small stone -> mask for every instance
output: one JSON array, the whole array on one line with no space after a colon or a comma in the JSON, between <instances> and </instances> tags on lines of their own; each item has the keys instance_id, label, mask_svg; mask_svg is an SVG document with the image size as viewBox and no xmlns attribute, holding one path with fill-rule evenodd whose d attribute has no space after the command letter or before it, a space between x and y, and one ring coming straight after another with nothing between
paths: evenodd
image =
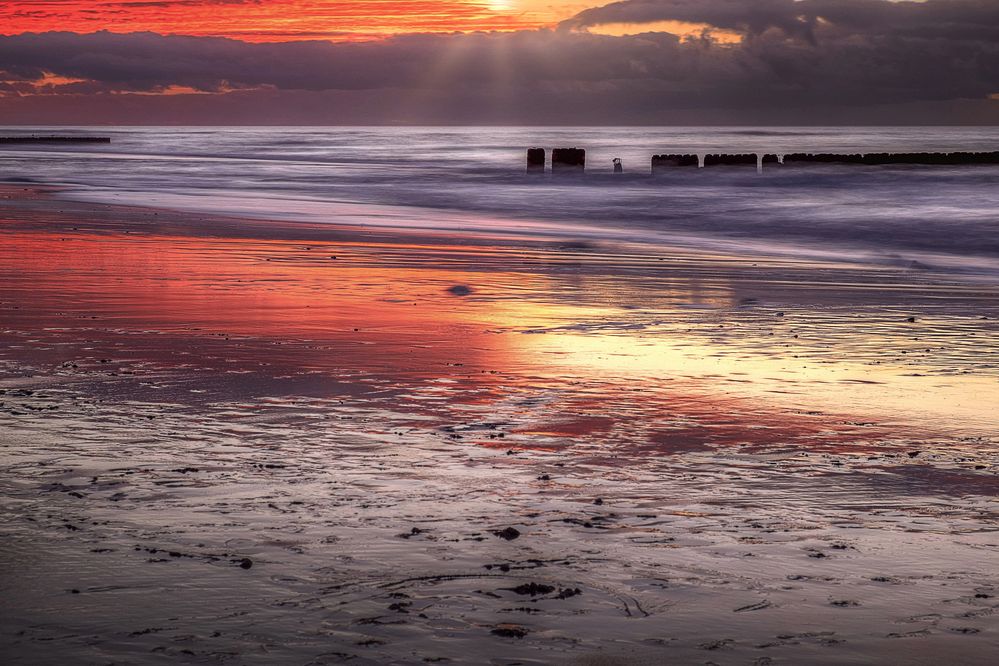
<instances>
[{"instance_id":1,"label":"small stone","mask_svg":"<svg viewBox=\"0 0 999 666\"><path fill-rule=\"evenodd\" d=\"M491 630L492 634L502 637L515 638L519 639L524 637L529 633L526 628L518 625L508 624L500 624Z\"/></svg>"},{"instance_id":2,"label":"small stone","mask_svg":"<svg viewBox=\"0 0 999 666\"><path fill-rule=\"evenodd\" d=\"M499 537L508 541L517 539L521 535L520 531L513 527L507 527L502 530L494 531L494 534Z\"/></svg>"},{"instance_id":3,"label":"small stone","mask_svg":"<svg viewBox=\"0 0 999 666\"><path fill-rule=\"evenodd\" d=\"M541 584L534 582L522 584L514 588L507 588L516 594L521 595L537 596L554 592L556 588L552 586L544 584Z\"/></svg>"}]
</instances>

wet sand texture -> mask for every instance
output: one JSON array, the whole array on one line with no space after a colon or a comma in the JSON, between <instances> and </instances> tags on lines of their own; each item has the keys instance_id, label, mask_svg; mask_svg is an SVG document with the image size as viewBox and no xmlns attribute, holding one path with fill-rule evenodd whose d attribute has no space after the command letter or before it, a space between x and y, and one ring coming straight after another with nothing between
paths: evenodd
<instances>
[{"instance_id":1,"label":"wet sand texture","mask_svg":"<svg viewBox=\"0 0 999 666\"><path fill-rule=\"evenodd\" d=\"M995 664L999 578L996 356L999 289L922 270L729 256L551 239L453 235L236 220L65 202L40 190L3 190L0 257L0 642L4 663L494 664Z\"/></svg>"}]
</instances>

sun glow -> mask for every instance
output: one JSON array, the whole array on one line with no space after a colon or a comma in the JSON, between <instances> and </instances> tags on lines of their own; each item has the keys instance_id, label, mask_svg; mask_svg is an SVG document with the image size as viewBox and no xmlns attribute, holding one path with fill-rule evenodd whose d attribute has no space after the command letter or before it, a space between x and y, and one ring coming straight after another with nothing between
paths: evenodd
<instances>
[{"instance_id":1,"label":"sun glow","mask_svg":"<svg viewBox=\"0 0 999 666\"><path fill-rule=\"evenodd\" d=\"M596 26L588 28L588 32L613 36L624 36L655 32L662 32L675 35L683 40L696 39L706 39L721 44L737 44L742 42L743 35L737 32L723 29L704 23L699 23L680 21L660 21L648 23L615 23Z\"/></svg>"}]
</instances>

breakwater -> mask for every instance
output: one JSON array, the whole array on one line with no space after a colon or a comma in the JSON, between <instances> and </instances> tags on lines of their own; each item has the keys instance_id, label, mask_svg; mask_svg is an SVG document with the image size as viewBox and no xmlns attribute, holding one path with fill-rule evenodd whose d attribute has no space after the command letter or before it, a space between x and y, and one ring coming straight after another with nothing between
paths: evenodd
<instances>
[{"instance_id":1,"label":"breakwater","mask_svg":"<svg viewBox=\"0 0 999 666\"><path fill-rule=\"evenodd\" d=\"M936 166L999 165L999 151L985 152L910 152L888 153L884 152L839 154L835 153L789 153L781 155L776 153L710 153L703 156L694 153L656 154L651 157L651 173L655 176L676 168L753 167L761 169L765 166L784 168L809 165L913 165ZM552 173L584 172L586 163L586 150L578 148L554 148L552 152ZM534 147L528 150L527 161L527 172L537 174L544 174L547 154L546 149ZM623 169L619 159L614 159L614 173L621 173Z\"/></svg>"},{"instance_id":2,"label":"breakwater","mask_svg":"<svg viewBox=\"0 0 999 666\"><path fill-rule=\"evenodd\" d=\"M111 137L92 136L0 136L0 144L50 144L63 143L102 144L111 143Z\"/></svg>"}]
</instances>

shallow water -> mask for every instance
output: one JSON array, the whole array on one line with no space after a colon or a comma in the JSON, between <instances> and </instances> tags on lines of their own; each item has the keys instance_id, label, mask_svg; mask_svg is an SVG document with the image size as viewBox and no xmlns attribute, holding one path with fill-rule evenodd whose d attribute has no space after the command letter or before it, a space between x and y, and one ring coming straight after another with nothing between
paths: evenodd
<instances>
[{"instance_id":1,"label":"shallow water","mask_svg":"<svg viewBox=\"0 0 999 666\"><path fill-rule=\"evenodd\" d=\"M743 255L778 254L802 257L830 257L870 263L924 265L953 271L999 275L999 167L826 167L768 168L760 175L751 168L683 169L655 181L648 176L650 155L662 152L878 152L999 150L998 128L94 128L69 130L112 135L113 144L89 146L1 147L5 176L70 186L63 196L92 201L138 204L270 219L533 234L572 235L579 238L612 238L664 246L685 245L721 249ZM588 174L583 178L524 177L524 148L534 145L549 147L575 145L588 149ZM611 158L622 157L627 171L622 177L611 174Z\"/></svg>"}]
</instances>

